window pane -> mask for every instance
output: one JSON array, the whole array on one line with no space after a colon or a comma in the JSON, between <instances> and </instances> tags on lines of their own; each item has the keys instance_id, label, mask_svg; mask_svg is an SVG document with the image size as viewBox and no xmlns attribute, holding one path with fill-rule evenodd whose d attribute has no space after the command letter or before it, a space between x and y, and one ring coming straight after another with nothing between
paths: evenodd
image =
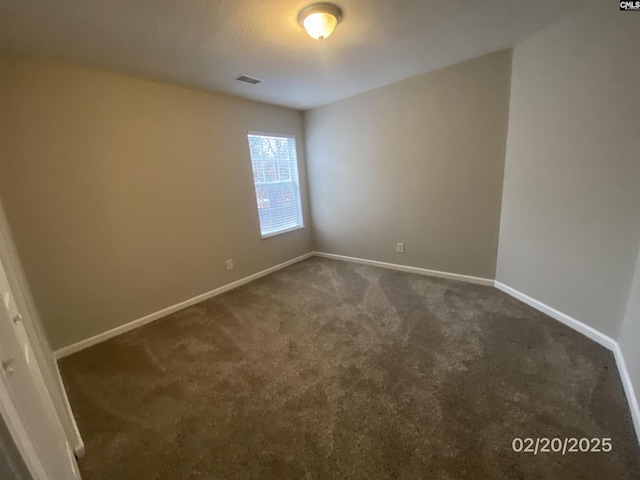
<instances>
[{"instance_id":1,"label":"window pane","mask_svg":"<svg viewBox=\"0 0 640 480\"><path fill-rule=\"evenodd\" d=\"M301 207L295 143L295 138L264 135L249 134L248 138L261 232L263 236L298 227L303 226Z\"/></svg>"}]
</instances>

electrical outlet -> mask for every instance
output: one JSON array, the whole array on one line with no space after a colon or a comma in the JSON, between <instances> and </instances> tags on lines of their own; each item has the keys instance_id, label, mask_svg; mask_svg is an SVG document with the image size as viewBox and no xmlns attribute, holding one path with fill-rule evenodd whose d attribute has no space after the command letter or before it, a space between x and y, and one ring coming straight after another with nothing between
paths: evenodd
<instances>
[{"instance_id":1,"label":"electrical outlet","mask_svg":"<svg viewBox=\"0 0 640 480\"><path fill-rule=\"evenodd\" d=\"M230 270L234 268L233 261L232 259L228 259L227 261L226 259L226 264L227 270Z\"/></svg>"},{"instance_id":2,"label":"electrical outlet","mask_svg":"<svg viewBox=\"0 0 640 480\"><path fill-rule=\"evenodd\" d=\"M404 243L397 243L396 249L397 253L404 253Z\"/></svg>"}]
</instances>

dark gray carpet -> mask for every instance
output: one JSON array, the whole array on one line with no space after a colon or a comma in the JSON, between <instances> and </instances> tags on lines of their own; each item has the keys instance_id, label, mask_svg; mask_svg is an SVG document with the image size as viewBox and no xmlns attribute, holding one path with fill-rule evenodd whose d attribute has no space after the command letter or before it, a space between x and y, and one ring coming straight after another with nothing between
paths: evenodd
<instances>
[{"instance_id":1,"label":"dark gray carpet","mask_svg":"<svg viewBox=\"0 0 640 480\"><path fill-rule=\"evenodd\" d=\"M557 322L493 288L484 287L353 264L313 258L61 360L62 373L88 450L80 465L84 480L352 478L356 479L640 479L640 453L614 358L609 351ZM611 438L613 449L610 453L516 453L511 450L514 437Z\"/></svg>"}]
</instances>

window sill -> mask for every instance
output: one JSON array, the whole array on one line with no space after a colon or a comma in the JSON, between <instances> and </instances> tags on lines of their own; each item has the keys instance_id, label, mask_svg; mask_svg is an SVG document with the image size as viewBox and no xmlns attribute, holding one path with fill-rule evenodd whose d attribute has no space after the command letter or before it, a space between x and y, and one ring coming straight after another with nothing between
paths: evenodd
<instances>
[{"instance_id":1,"label":"window sill","mask_svg":"<svg viewBox=\"0 0 640 480\"><path fill-rule=\"evenodd\" d=\"M283 234L298 230L304 229L306 227L304 225L298 226L297 226L286 229L260 236L262 240L269 238Z\"/></svg>"}]
</instances>

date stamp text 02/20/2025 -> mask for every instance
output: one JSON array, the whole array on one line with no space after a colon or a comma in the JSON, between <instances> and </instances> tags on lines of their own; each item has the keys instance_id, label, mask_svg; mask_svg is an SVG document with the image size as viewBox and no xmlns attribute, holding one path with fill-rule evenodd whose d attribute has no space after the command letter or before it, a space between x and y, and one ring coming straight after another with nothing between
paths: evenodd
<instances>
[{"instance_id":1,"label":"date stamp text 02/20/2025","mask_svg":"<svg viewBox=\"0 0 640 480\"><path fill-rule=\"evenodd\" d=\"M512 442L512 448L515 453L530 453L535 455L545 453L554 453L564 455L578 453L607 453L612 451L613 447L611 438L575 438L571 437L563 438L547 438L543 437L533 438L530 437L524 438L515 437Z\"/></svg>"}]
</instances>

